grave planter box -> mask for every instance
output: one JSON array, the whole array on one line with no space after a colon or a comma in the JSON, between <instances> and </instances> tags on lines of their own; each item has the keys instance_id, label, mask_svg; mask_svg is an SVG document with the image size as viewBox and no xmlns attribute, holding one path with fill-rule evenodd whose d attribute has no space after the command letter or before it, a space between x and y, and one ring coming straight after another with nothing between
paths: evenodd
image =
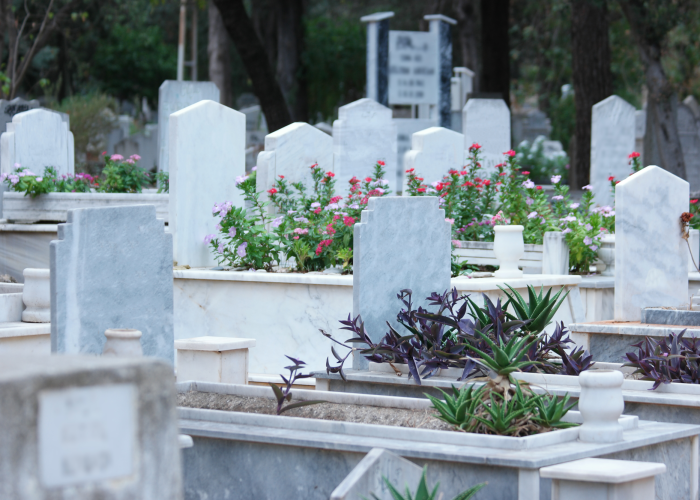
<instances>
[{"instance_id":1,"label":"grave planter box","mask_svg":"<svg viewBox=\"0 0 700 500\"><path fill-rule=\"evenodd\" d=\"M145 193L49 193L40 195L34 198L18 192L3 192L2 213L3 218L9 221L35 222L40 221L50 221L65 222L67 218L67 211L71 209L110 207L143 204L151 204L156 206L156 213L158 218L168 221L168 194Z\"/></svg>"},{"instance_id":2,"label":"grave planter box","mask_svg":"<svg viewBox=\"0 0 700 500\"><path fill-rule=\"evenodd\" d=\"M250 350L249 358L250 374L277 374L280 366L286 366L288 355L304 360L312 370L325 370L325 360L331 353L331 342L320 333L319 328L338 336L341 319L346 319L353 310L353 276L347 275L313 273L303 274L296 273L238 272L192 269L174 271L174 288L175 340L191 338L194 331L199 336L211 336L256 339L258 347ZM583 321L585 315L577 286L582 279L578 276L555 276L529 275L520 279L506 280L512 286L527 298L526 285L553 287L553 293L564 287L572 290L554 319L568 324L575 321ZM451 285L463 293L471 293L476 297L485 292L492 300L503 295L498 286L504 286L506 281L494 278L469 279L460 277L451 280ZM397 299L395 308L398 314L401 304Z\"/></svg>"},{"instance_id":3,"label":"grave planter box","mask_svg":"<svg viewBox=\"0 0 700 500\"><path fill-rule=\"evenodd\" d=\"M490 484L474 498L536 500L551 498L551 481L539 477L539 468L590 457L663 462L675 473L660 476L656 484L656 499L695 499L697 495L698 473L697 453L699 426L640 421L635 417L621 417L625 429L623 441L611 445L578 442L578 427L524 438L516 438L344 422L188 408L180 407L179 412L181 432L194 437L194 447L183 451L185 498L215 498L232 486L231 477L246 478L236 483L231 493L236 498L276 499L285 498L327 499L335 488L372 448L379 447L397 454L421 466L427 465L431 482L440 482L442 491L448 499L470 486L485 481ZM328 402L423 410L431 405L428 400L352 394L326 393L322 395ZM191 391L254 397L274 397L270 388L194 382L178 383L178 392L185 393ZM294 390L294 400L320 399L317 391ZM569 412L570 421L581 421L578 412Z\"/></svg>"}]
</instances>

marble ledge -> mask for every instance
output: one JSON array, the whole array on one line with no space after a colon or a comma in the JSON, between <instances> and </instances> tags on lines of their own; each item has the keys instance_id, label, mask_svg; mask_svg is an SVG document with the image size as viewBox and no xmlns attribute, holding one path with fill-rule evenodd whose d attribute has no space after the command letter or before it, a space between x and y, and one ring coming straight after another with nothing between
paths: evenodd
<instances>
[{"instance_id":1,"label":"marble ledge","mask_svg":"<svg viewBox=\"0 0 700 500\"><path fill-rule=\"evenodd\" d=\"M642 336L661 337L667 336L671 333L678 333L685 328L689 336L700 337L700 327L696 327L679 325L663 325L643 324L639 322L621 322L613 320L587 323L573 323L569 325L569 330L574 333L614 335Z\"/></svg>"},{"instance_id":2,"label":"marble ledge","mask_svg":"<svg viewBox=\"0 0 700 500\"><path fill-rule=\"evenodd\" d=\"M51 323L38 323L16 322L6 322L4 323L0 323L0 339L4 338L23 337L37 335L50 335L51 331Z\"/></svg>"},{"instance_id":3,"label":"marble ledge","mask_svg":"<svg viewBox=\"0 0 700 500\"><path fill-rule=\"evenodd\" d=\"M575 286L580 285L582 280L581 276L575 275L549 275L527 274L521 278L503 279L494 277L488 278L470 278L462 276L451 279L452 286L457 288L460 291L495 291L507 284L516 289L523 289L530 285L534 287L569 286Z\"/></svg>"},{"instance_id":4,"label":"marble ledge","mask_svg":"<svg viewBox=\"0 0 700 500\"><path fill-rule=\"evenodd\" d=\"M0 219L0 232L27 232L50 233L57 233L57 228L58 224L36 224L8 223L6 219Z\"/></svg>"},{"instance_id":5,"label":"marble ledge","mask_svg":"<svg viewBox=\"0 0 700 500\"><path fill-rule=\"evenodd\" d=\"M582 276L582 280L579 286L580 288L601 289L614 289L615 284L615 280L614 276L597 276Z\"/></svg>"}]
</instances>

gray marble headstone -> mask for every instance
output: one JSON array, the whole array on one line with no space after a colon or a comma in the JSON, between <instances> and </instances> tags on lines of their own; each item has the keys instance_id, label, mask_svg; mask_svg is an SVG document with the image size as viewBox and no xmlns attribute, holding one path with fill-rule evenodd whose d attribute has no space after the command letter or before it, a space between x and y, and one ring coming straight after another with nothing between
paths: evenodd
<instances>
[{"instance_id":1,"label":"gray marble headstone","mask_svg":"<svg viewBox=\"0 0 700 500\"><path fill-rule=\"evenodd\" d=\"M0 99L0 134L6 131L6 124L12 121L13 116L19 113L40 107L40 104L38 100L32 100L28 101L18 97L14 99L8 100Z\"/></svg>"},{"instance_id":2,"label":"gray marble headstone","mask_svg":"<svg viewBox=\"0 0 700 500\"><path fill-rule=\"evenodd\" d=\"M173 113L203 100L211 100L220 103L220 91L214 82L198 82L165 80L159 89L158 114L159 133L158 146L159 153L158 160L158 171L169 171L169 149L168 145L169 135L169 116Z\"/></svg>"},{"instance_id":3,"label":"gray marble headstone","mask_svg":"<svg viewBox=\"0 0 700 500\"><path fill-rule=\"evenodd\" d=\"M503 99L492 99L470 98L462 110L462 131L464 135L464 159L468 158L470 145L477 143L481 145L482 170L484 173L480 176L486 178L494 170L494 166L505 161L504 153L511 149L511 112Z\"/></svg>"},{"instance_id":4,"label":"gray marble headstone","mask_svg":"<svg viewBox=\"0 0 700 500\"><path fill-rule=\"evenodd\" d=\"M675 307L688 303L688 250L686 242L681 238L680 215L689 209L689 183L656 166L649 166L616 185L615 256L615 321L640 321L641 309L647 307Z\"/></svg>"},{"instance_id":5,"label":"gray marble headstone","mask_svg":"<svg viewBox=\"0 0 700 500\"><path fill-rule=\"evenodd\" d=\"M682 149L686 171L686 177L690 185L690 190L694 192L700 190L700 124L691 107L681 103L677 109L676 121Z\"/></svg>"},{"instance_id":6,"label":"gray marble headstone","mask_svg":"<svg viewBox=\"0 0 700 500\"><path fill-rule=\"evenodd\" d=\"M51 293L51 347L53 353L78 353L101 354L105 340L104 331L110 328L128 328L140 330L143 335L141 340L144 355L160 358L174 364L172 234L165 233L163 220L156 218L155 206L149 205L68 210L67 223L58 225L58 240L50 243Z\"/></svg>"},{"instance_id":7,"label":"gray marble headstone","mask_svg":"<svg viewBox=\"0 0 700 500\"><path fill-rule=\"evenodd\" d=\"M386 324L388 320L399 330L404 329L396 321L396 317L402 306L396 295L403 289L412 289L414 306L426 307L426 298L433 292L443 293L450 288L451 226L445 219L444 210L439 209L437 197L392 197L370 198L367 208L362 212L361 221L354 228L353 303L353 316L361 315L366 331L374 341L381 339L388 330ZM354 369L364 369L369 365L364 357L356 356L353 363Z\"/></svg>"},{"instance_id":8,"label":"gray marble headstone","mask_svg":"<svg viewBox=\"0 0 700 500\"><path fill-rule=\"evenodd\" d=\"M0 420L4 424L0 443L0 498L30 500L110 500L183 499L175 389L171 365L157 360L105 358L90 356L5 356L0 358Z\"/></svg>"},{"instance_id":9,"label":"gray marble headstone","mask_svg":"<svg viewBox=\"0 0 700 500\"><path fill-rule=\"evenodd\" d=\"M592 110L590 184L592 185L596 203L602 206L612 206L614 201L608 178L613 175L617 180L625 179L631 171L629 164L628 155L634 151L635 145L635 133L636 127L635 108L620 97L613 95L594 105Z\"/></svg>"},{"instance_id":10,"label":"gray marble headstone","mask_svg":"<svg viewBox=\"0 0 700 500\"><path fill-rule=\"evenodd\" d=\"M396 488L403 493L407 486L411 493L415 494L422 475L421 467L389 451L379 448L375 448L370 451L331 494L331 500L362 500L366 498L373 498L372 493L380 500L393 500L391 493L384 481L383 476Z\"/></svg>"}]
</instances>

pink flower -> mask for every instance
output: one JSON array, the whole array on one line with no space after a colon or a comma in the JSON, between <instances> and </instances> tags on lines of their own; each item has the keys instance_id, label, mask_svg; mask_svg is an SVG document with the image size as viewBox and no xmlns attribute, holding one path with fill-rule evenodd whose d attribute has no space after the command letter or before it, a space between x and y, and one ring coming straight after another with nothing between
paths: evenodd
<instances>
[{"instance_id":1,"label":"pink flower","mask_svg":"<svg viewBox=\"0 0 700 500\"><path fill-rule=\"evenodd\" d=\"M636 152L632 152L628 157L628 159L631 159L640 157L640 153Z\"/></svg>"},{"instance_id":2,"label":"pink flower","mask_svg":"<svg viewBox=\"0 0 700 500\"><path fill-rule=\"evenodd\" d=\"M246 257L247 252L246 251L246 247L248 246L248 242L244 242L237 248L237 252L238 256L242 258Z\"/></svg>"},{"instance_id":3,"label":"pink flower","mask_svg":"<svg viewBox=\"0 0 700 500\"><path fill-rule=\"evenodd\" d=\"M38 182L42 182L43 180L43 178L41 177L37 177L36 180Z\"/></svg>"},{"instance_id":4,"label":"pink flower","mask_svg":"<svg viewBox=\"0 0 700 500\"><path fill-rule=\"evenodd\" d=\"M228 231L229 236L233 238L234 237L236 236L237 231L236 227L230 227Z\"/></svg>"},{"instance_id":5,"label":"pink flower","mask_svg":"<svg viewBox=\"0 0 700 500\"><path fill-rule=\"evenodd\" d=\"M137 161L138 161L142 158L137 154L134 154L130 156L130 159Z\"/></svg>"},{"instance_id":6,"label":"pink flower","mask_svg":"<svg viewBox=\"0 0 700 500\"><path fill-rule=\"evenodd\" d=\"M452 243L455 247L460 248L461 248L461 242L458 240L452 240Z\"/></svg>"},{"instance_id":7,"label":"pink flower","mask_svg":"<svg viewBox=\"0 0 700 500\"><path fill-rule=\"evenodd\" d=\"M297 240L301 237L297 236L294 236L293 239L295 240Z\"/></svg>"},{"instance_id":8,"label":"pink flower","mask_svg":"<svg viewBox=\"0 0 700 500\"><path fill-rule=\"evenodd\" d=\"M445 221L451 224L454 224L454 219L449 218L445 218Z\"/></svg>"},{"instance_id":9,"label":"pink flower","mask_svg":"<svg viewBox=\"0 0 700 500\"><path fill-rule=\"evenodd\" d=\"M132 165L136 163L135 162L133 159L129 158L130 159L125 160L125 163L132 164Z\"/></svg>"},{"instance_id":10,"label":"pink flower","mask_svg":"<svg viewBox=\"0 0 700 500\"><path fill-rule=\"evenodd\" d=\"M537 217L538 213L534 211L530 213L529 213L527 217L529 218L527 219L531 219Z\"/></svg>"},{"instance_id":11,"label":"pink flower","mask_svg":"<svg viewBox=\"0 0 700 500\"><path fill-rule=\"evenodd\" d=\"M122 155L118 154L114 154L112 155L111 155L110 159L114 161L120 161L124 160L124 157Z\"/></svg>"},{"instance_id":12,"label":"pink flower","mask_svg":"<svg viewBox=\"0 0 700 500\"><path fill-rule=\"evenodd\" d=\"M502 154L512 157L516 156L516 152L514 150L510 150Z\"/></svg>"},{"instance_id":13,"label":"pink flower","mask_svg":"<svg viewBox=\"0 0 700 500\"><path fill-rule=\"evenodd\" d=\"M205 236L204 241L207 245L208 244L214 239L215 235L214 234L210 234Z\"/></svg>"},{"instance_id":14,"label":"pink flower","mask_svg":"<svg viewBox=\"0 0 700 500\"><path fill-rule=\"evenodd\" d=\"M346 226L350 227L354 225L355 223L355 218L347 216L345 218L344 216L343 222Z\"/></svg>"},{"instance_id":15,"label":"pink flower","mask_svg":"<svg viewBox=\"0 0 700 500\"><path fill-rule=\"evenodd\" d=\"M307 228L295 228L293 231L294 233L299 235L308 234L308 232L309 232Z\"/></svg>"}]
</instances>

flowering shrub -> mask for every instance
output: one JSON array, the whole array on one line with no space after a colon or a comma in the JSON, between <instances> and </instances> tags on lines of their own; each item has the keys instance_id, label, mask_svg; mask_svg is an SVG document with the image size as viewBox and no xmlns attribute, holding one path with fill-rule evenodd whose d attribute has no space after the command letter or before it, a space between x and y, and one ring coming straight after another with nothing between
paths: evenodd
<instances>
[{"instance_id":1,"label":"flowering shrub","mask_svg":"<svg viewBox=\"0 0 700 500\"><path fill-rule=\"evenodd\" d=\"M370 197L389 195L388 181L384 179L384 162L379 161L375 166L374 175L361 180L354 177L349 181L350 186L349 193L345 198L335 193L335 173L323 170L318 164L311 165L312 185L311 191L301 182L290 184L282 175L275 181L274 186L267 191L270 202L260 202L260 193L256 192L255 172L239 179L238 187L244 191L246 200L252 205L252 215L239 208L234 208L229 201L214 207L214 215L223 218L219 225L220 238L210 235L206 238L219 262L235 267L271 270L273 266L279 263L282 256L288 261L294 260L297 272L320 271L341 264L344 271L350 271L352 263L353 233L355 223L359 220L361 211L367 204ZM276 208L276 215L268 215L270 204Z\"/></svg>"},{"instance_id":2,"label":"flowering shrub","mask_svg":"<svg viewBox=\"0 0 700 500\"><path fill-rule=\"evenodd\" d=\"M122 155L116 154L106 157L104 152L105 159L105 167L102 172L105 178L98 189L99 192L120 193L141 193L144 186L152 182L150 174L142 168L138 167L137 162L142 158L135 154L126 159Z\"/></svg>"},{"instance_id":3,"label":"flowering shrub","mask_svg":"<svg viewBox=\"0 0 700 500\"><path fill-rule=\"evenodd\" d=\"M545 157L543 144L545 139L545 136L539 136L531 144L527 141L522 141L515 149L519 165L525 170L530 172L530 176L535 182L544 183L553 175L559 175L562 179L566 180L568 176L568 164L569 160L566 154L562 152L559 156L552 158Z\"/></svg>"},{"instance_id":4,"label":"flowering shrub","mask_svg":"<svg viewBox=\"0 0 700 500\"><path fill-rule=\"evenodd\" d=\"M79 192L83 193L90 192L90 188L97 186L95 178L87 174L64 175L59 178L54 167L46 167L42 175L36 174L30 170L15 163L15 171L9 174L5 173L0 176L0 182L4 182L9 186L11 191L19 192L23 192L33 198L41 194L53 192Z\"/></svg>"}]
</instances>

